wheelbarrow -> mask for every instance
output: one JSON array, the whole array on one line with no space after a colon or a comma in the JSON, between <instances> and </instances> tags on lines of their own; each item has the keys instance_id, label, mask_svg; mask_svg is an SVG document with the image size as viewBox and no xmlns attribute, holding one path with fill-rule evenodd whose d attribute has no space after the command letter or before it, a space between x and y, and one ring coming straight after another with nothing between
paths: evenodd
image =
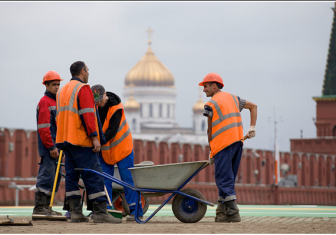
<instances>
[{"instance_id":1,"label":"wheelbarrow","mask_svg":"<svg viewBox=\"0 0 336 235\"><path fill-rule=\"evenodd\" d=\"M124 194L124 187L120 185L113 182L112 185L112 204L114 208L115 209L121 211L123 216L130 215L130 210ZM144 215L147 211L149 207L149 200L147 196L142 193L141 194L141 203ZM151 166L155 164L151 161L144 161L142 162L134 165L134 167ZM119 169L116 163L114 166L114 176L115 178L120 180L121 178L119 173Z\"/></svg>"},{"instance_id":2,"label":"wheelbarrow","mask_svg":"<svg viewBox=\"0 0 336 235\"><path fill-rule=\"evenodd\" d=\"M214 204L205 200L205 198L202 193L194 189L182 189L189 181L203 169L209 165L208 161L198 161L194 162L188 162L159 165L138 167L129 168L133 177L134 185L133 186L106 173L101 173L91 169L83 168L75 168L76 171L88 171L99 175L112 181L117 184L137 192L137 197L135 215L135 219L137 223L146 223L169 201L174 197L172 204L172 209L176 218L182 222L187 223L193 223L197 222L203 218L207 209L207 205L214 206ZM141 193L146 197L153 196L161 196L167 194L171 195L144 221L139 218L140 201Z\"/></svg>"},{"instance_id":3,"label":"wheelbarrow","mask_svg":"<svg viewBox=\"0 0 336 235\"><path fill-rule=\"evenodd\" d=\"M112 183L112 201L113 209L123 212L123 216L131 215L130 214L130 210L124 194L124 187L115 183ZM142 194L141 197L141 203L143 211L143 214L145 214L149 207L149 201L148 197L147 197ZM84 183L80 176L80 182L82 183L78 183L78 187L82 189L83 190L82 201L82 205L83 207L86 191L86 187L85 189ZM149 166L151 166L155 164L151 161L144 161L142 162L134 165L134 167ZM118 179L121 179L118 168L118 167L115 163L114 170L114 177ZM71 209L66 204L66 200L65 198L63 209L67 210ZM64 167L66 167L64 163L59 164ZM65 178L66 175L63 172L62 175ZM89 217L92 213L92 212L88 215ZM39 161L39 165L41 164ZM55 164L57 165L57 161Z\"/></svg>"}]
</instances>

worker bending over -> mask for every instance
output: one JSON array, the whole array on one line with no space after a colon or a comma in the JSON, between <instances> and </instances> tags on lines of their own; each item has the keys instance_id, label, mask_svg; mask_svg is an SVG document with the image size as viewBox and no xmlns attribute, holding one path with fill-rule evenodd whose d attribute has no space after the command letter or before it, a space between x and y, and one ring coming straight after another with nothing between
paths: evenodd
<instances>
[{"instance_id":1,"label":"worker bending over","mask_svg":"<svg viewBox=\"0 0 336 235\"><path fill-rule=\"evenodd\" d=\"M213 97L205 104L204 115L208 117L208 128L207 132L210 149L210 153L209 160L210 164L215 163L215 179L219 194L218 205L216 211L216 215L215 222L240 222L241 220L236 202L236 193L234 189L236 178L240 163L243 147L244 140L242 119L240 113L243 108L249 109L251 118L250 127L246 136L248 138L254 137L256 131L255 127L257 118L257 105L232 94L220 91L224 86L222 78L217 73L210 73L205 76L203 80L199 85L204 87L203 91L205 92L207 97Z\"/></svg>"},{"instance_id":2,"label":"worker bending over","mask_svg":"<svg viewBox=\"0 0 336 235\"><path fill-rule=\"evenodd\" d=\"M98 110L103 129L104 135L107 143L102 146L99 158L103 171L112 176L114 175L114 164L117 164L121 180L134 186L133 178L130 171L128 168L134 167L133 141L130 129L125 117L124 109L120 98L115 94L111 92L105 92L105 88L101 85L98 84L91 87L95 101L98 106ZM127 219L127 221L135 221L134 217L137 197L137 193L129 188L124 187L125 197L130 209L130 215ZM111 199L112 197L112 181L108 179L105 179L105 185ZM142 205L140 203L140 208L139 217L141 218L143 215Z\"/></svg>"}]
</instances>

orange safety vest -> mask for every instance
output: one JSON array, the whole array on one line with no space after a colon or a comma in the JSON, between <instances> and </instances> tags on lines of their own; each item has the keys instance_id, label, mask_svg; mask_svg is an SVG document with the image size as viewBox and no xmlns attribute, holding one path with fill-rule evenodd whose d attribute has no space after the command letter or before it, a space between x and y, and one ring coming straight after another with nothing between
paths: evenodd
<instances>
[{"instance_id":1,"label":"orange safety vest","mask_svg":"<svg viewBox=\"0 0 336 235\"><path fill-rule=\"evenodd\" d=\"M212 140L210 142L211 154L211 158L215 156L219 152L228 146L236 142L241 141L243 142L243 130L242 119L240 114L238 98L234 95L226 92L217 92L212 98L206 105L210 106L213 111L212 124L212 128L211 132L212 136Z\"/></svg>"},{"instance_id":2,"label":"orange safety vest","mask_svg":"<svg viewBox=\"0 0 336 235\"><path fill-rule=\"evenodd\" d=\"M103 127L103 132L105 133L109 126L109 122L111 118L116 111L120 109L122 110L122 117L120 122L118 131L114 138L109 141L104 145L102 146L101 150L104 161L109 164L113 165L127 157L132 152L133 148L133 144L131 132L124 113L123 105L120 102L118 105L112 106L109 108Z\"/></svg>"},{"instance_id":3,"label":"orange safety vest","mask_svg":"<svg viewBox=\"0 0 336 235\"><path fill-rule=\"evenodd\" d=\"M80 118L81 114L89 112L93 112L95 115L95 120L98 140L100 141L98 122L96 114L96 108L87 108L78 110L78 105L77 101L78 93L82 87L90 85L85 84L75 80L72 80L69 82L57 92L56 99L56 103L57 107L56 116L57 129L56 138L56 144L64 143L67 142L73 145L85 147L93 147L92 140L87 134L83 124Z\"/></svg>"}]
</instances>

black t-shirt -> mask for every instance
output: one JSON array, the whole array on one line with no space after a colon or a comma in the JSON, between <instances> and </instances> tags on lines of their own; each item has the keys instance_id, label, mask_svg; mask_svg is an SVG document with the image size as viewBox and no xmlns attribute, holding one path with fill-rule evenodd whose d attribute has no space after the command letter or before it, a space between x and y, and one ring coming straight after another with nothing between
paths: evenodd
<instances>
[{"instance_id":1,"label":"black t-shirt","mask_svg":"<svg viewBox=\"0 0 336 235\"><path fill-rule=\"evenodd\" d=\"M118 130L122 116L122 110L117 110L112 116L109 121L109 126L105 132L104 134L106 141L107 142L114 138L118 131ZM121 100L118 95L115 94L111 92L105 92L109 99L104 107L98 107L98 110L102 126L104 126L105 121L109 108L112 106L118 105L121 101Z\"/></svg>"}]
</instances>

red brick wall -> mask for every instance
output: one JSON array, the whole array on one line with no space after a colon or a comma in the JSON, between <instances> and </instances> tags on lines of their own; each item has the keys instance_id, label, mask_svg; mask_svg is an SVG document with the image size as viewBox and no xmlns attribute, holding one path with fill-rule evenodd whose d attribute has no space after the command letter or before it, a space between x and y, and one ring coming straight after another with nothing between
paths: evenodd
<instances>
[{"instance_id":1,"label":"red brick wall","mask_svg":"<svg viewBox=\"0 0 336 235\"><path fill-rule=\"evenodd\" d=\"M314 153L331 154L336 155L336 137L319 137L321 138L311 139L292 139L290 140L291 152L295 152Z\"/></svg>"},{"instance_id":2,"label":"red brick wall","mask_svg":"<svg viewBox=\"0 0 336 235\"><path fill-rule=\"evenodd\" d=\"M23 184L27 178L36 177L38 170L38 163L40 160L37 150L37 135L36 131L28 132L21 130L11 130L5 129L0 131L0 195L5 195L5 197L0 197L0 205L14 203L15 197L15 190L7 188L9 183L14 182L18 184ZM271 185L274 183L274 152L265 150L256 150L245 148L242 157L236 181L237 185L237 193L241 194L241 200L245 203L267 203L273 200L270 196L274 189ZM280 152L280 163L286 163L290 165L290 170L288 174L297 174L298 178L297 193L295 193L304 199L305 194L300 191L304 190L312 190L312 187L318 187L313 190L320 190L323 195L328 195L329 189L335 190L336 186L336 170L332 171L332 166L336 166L336 154L292 152ZM181 153L183 162L207 160L209 153L209 146L194 145L162 142L158 143L151 141L134 140L135 163L139 163L143 161L153 161L155 165L173 163L177 163ZM190 183L193 187L200 188L208 200L217 200L218 194L215 184L214 173L214 166L211 165L200 172ZM33 205L33 198L34 192L30 192L26 189L20 192L20 197ZM62 201L64 196L62 186L56 198ZM279 194L278 202L289 200ZM9 151L9 144L14 142L14 147L13 151ZM289 193L285 189L280 187L279 192ZM260 197L265 201L258 201ZM33 181L28 184L36 184Z\"/></svg>"},{"instance_id":3,"label":"red brick wall","mask_svg":"<svg viewBox=\"0 0 336 235\"><path fill-rule=\"evenodd\" d=\"M317 101L316 108L316 123L315 123L317 130L317 137L332 136L334 135L333 131L336 125L336 101Z\"/></svg>"}]
</instances>

